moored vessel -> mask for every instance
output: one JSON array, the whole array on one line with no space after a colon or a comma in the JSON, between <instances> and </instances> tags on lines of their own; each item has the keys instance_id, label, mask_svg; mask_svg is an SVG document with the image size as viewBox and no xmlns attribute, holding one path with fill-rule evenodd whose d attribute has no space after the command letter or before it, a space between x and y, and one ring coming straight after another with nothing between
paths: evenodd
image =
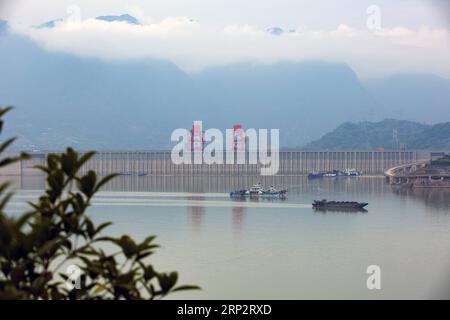
<instances>
[{"instance_id":1,"label":"moored vessel","mask_svg":"<svg viewBox=\"0 0 450 320\"><path fill-rule=\"evenodd\" d=\"M362 209L369 204L364 202L348 201L329 201L325 199L322 200L315 200L312 204L313 208L318 209Z\"/></svg>"},{"instance_id":2,"label":"moored vessel","mask_svg":"<svg viewBox=\"0 0 450 320\"><path fill-rule=\"evenodd\" d=\"M309 179L321 178L326 177L330 178L339 177L354 177L361 176L362 172L355 169L349 168L343 170L320 171L314 171L309 173L308 176Z\"/></svg>"},{"instance_id":3,"label":"moored vessel","mask_svg":"<svg viewBox=\"0 0 450 320\"><path fill-rule=\"evenodd\" d=\"M323 174L325 173L319 172L314 171L308 174L308 178L311 179L319 178L323 177Z\"/></svg>"},{"instance_id":4,"label":"moored vessel","mask_svg":"<svg viewBox=\"0 0 450 320\"><path fill-rule=\"evenodd\" d=\"M262 183L257 183L252 186L248 189L242 189L230 192L230 197L234 198L253 197L251 198L264 197L285 198L287 194L287 189L278 189L271 185L268 189L264 189L261 184Z\"/></svg>"},{"instance_id":5,"label":"moored vessel","mask_svg":"<svg viewBox=\"0 0 450 320\"><path fill-rule=\"evenodd\" d=\"M340 172L344 176L349 176L351 177L356 176L361 176L362 174L362 172L355 170L357 169L352 168L348 168Z\"/></svg>"}]
</instances>

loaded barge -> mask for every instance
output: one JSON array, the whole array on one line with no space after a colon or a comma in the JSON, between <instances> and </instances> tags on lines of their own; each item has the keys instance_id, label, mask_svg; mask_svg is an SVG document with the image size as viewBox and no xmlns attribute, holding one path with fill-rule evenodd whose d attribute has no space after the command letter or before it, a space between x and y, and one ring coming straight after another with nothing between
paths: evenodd
<instances>
[{"instance_id":1,"label":"loaded barge","mask_svg":"<svg viewBox=\"0 0 450 320\"><path fill-rule=\"evenodd\" d=\"M362 172L358 171L355 169L346 169L341 171L339 170L334 170L330 171L318 172L315 171L308 174L308 178L311 179L327 177L357 177L362 175Z\"/></svg>"},{"instance_id":2,"label":"loaded barge","mask_svg":"<svg viewBox=\"0 0 450 320\"><path fill-rule=\"evenodd\" d=\"M243 189L234 191L230 193L230 197L234 198L255 197L261 197L282 198L286 198L287 194L287 189L276 189L276 188L272 186L267 189L264 189L261 184L262 183L256 183L258 184L254 184L251 188L247 189Z\"/></svg>"},{"instance_id":3,"label":"loaded barge","mask_svg":"<svg viewBox=\"0 0 450 320\"><path fill-rule=\"evenodd\" d=\"M329 201L325 199L321 200L314 200L314 201L312 205L314 209L326 209L337 210L335 209L342 210L361 210L369 204L364 202L348 201Z\"/></svg>"}]
</instances>

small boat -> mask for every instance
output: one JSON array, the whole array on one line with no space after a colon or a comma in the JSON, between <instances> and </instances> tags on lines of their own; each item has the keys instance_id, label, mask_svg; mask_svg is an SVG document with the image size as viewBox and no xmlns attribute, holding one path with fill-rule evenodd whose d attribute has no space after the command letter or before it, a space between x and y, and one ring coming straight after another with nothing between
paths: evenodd
<instances>
[{"instance_id":1,"label":"small boat","mask_svg":"<svg viewBox=\"0 0 450 320\"><path fill-rule=\"evenodd\" d=\"M309 179L321 178L323 177L323 173L321 172L314 172L316 171L309 173L308 176Z\"/></svg>"},{"instance_id":2,"label":"small boat","mask_svg":"<svg viewBox=\"0 0 450 320\"><path fill-rule=\"evenodd\" d=\"M310 179L328 177L333 177L331 178L338 177L348 177L361 176L362 172L358 171L355 169L350 169L348 168L344 170L320 171L314 171L308 174L308 178Z\"/></svg>"},{"instance_id":3,"label":"small boat","mask_svg":"<svg viewBox=\"0 0 450 320\"><path fill-rule=\"evenodd\" d=\"M321 200L314 200L313 205L312 203L313 208L318 209L363 209L366 205L367 207L368 203L351 201L329 201L325 199Z\"/></svg>"},{"instance_id":4,"label":"small boat","mask_svg":"<svg viewBox=\"0 0 450 320\"><path fill-rule=\"evenodd\" d=\"M119 173L118 174L118 175L123 176L135 176L133 175L141 176L145 176L148 174L144 172L121 172Z\"/></svg>"},{"instance_id":5,"label":"small boat","mask_svg":"<svg viewBox=\"0 0 450 320\"><path fill-rule=\"evenodd\" d=\"M248 191L247 189L247 194L251 196L255 196L262 195L264 191L263 190L261 183L256 183L258 184L254 184Z\"/></svg>"},{"instance_id":6,"label":"small boat","mask_svg":"<svg viewBox=\"0 0 450 320\"><path fill-rule=\"evenodd\" d=\"M334 172L327 172L323 174L323 177L336 177L338 174Z\"/></svg>"},{"instance_id":7,"label":"small boat","mask_svg":"<svg viewBox=\"0 0 450 320\"><path fill-rule=\"evenodd\" d=\"M247 189L246 191L246 189L241 189L243 190L238 190L230 192L230 197L235 198L241 198L246 196Z\"/></svg>"},{"instance_id":8,"label":"small boat","mask_svg":"<svg viewBox=\"0 0 450 320\"><path fill-rule=\"evenodd\" d=\"M263 191L262 195L260 196L265 197L274 197L285 198L287 194L287 189L276 189L276 188L272 186L268 189Z\"/></svg>"},{"instance_id":9,"label":"small boat","mask_svg":"<svg viewBox=\"0 0 450 320\"><path fill-rule=\"evenodd\" d=\"M328 177L335 177L341 174L340 173L340 172L336 170L332 170L334 171L318 171L320 172L314 171L308 174L308 178L310 179Z\"/></svg>"},{"instance_id":10,"label":"small boat","mask_svg":"<svg viewBox=\"0 0 450 320\"><path fill-rule=\"evenodd\" d=\"M134 174L131 172L121 172L119 173L118 174L118 175L123 176L130 176Z\"/></svg>"},{"instance_id":11,"label":"small boat","mask_svg":"<svg viewBox=\"0 0 450 320\"><path fill-rule=\"evenodd\" d=\"M361 172L356 170L357 169L350 169L348 168L343 171L341 171L341 174L344 176L361 176L362 174Z\"/></svg>"},{"instance_id":12,"label":"small boat","mask_svg":"<svg viewBox=\"0 0 450 320\"><path fill-rule=\"evenodd\" d=\"M270 188L266 189L262 187L261 183L257 183L248 189L242 189L230 192L230 197L235 198L241 198L245 197L256 198L262 197L285 198L287 194L287 189L276 189L275 187L271 186Z\"/></svg>"}]
</instances>

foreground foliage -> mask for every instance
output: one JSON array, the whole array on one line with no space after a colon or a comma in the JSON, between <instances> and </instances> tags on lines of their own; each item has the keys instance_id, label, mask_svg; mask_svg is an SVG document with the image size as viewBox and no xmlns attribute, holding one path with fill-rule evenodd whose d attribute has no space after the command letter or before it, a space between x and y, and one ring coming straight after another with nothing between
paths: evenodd
<instances>
[{"instance_id":1,"label":"foreground foliage","mask_svg":"<svg viewBox=\"0 0 450 320\"><path fill-rule=\"evenodd\" d=\"M116 175L110 175L100 178L92 170L83 175L79 174L81 167L95 154L91 151L81 155L69 147L66 152L61 154L52 154L47 157L46 165L38 168L46 175L47 188L36 202L30 202L31 210L20 215L9 216L4 211L7 204L13 195L7 182L0 185L0 299L156 299L176 291L199 288L195 286L176 286L178 278L177 272L158 272L147 261L148 257L159 247L154 242L155 236L149 236L139 243L126 234L117 238L100 235L112 223L106 222L97 225L85 214L96 192ZM8 157L0 160L0 169L9 164L26 159L27 155L23 154L16 157ZM13 137L0 145L0 156L13 141ZM3 126L2 116L11 108L0 108L0 133Z\"/></svg>"}]
</instances>

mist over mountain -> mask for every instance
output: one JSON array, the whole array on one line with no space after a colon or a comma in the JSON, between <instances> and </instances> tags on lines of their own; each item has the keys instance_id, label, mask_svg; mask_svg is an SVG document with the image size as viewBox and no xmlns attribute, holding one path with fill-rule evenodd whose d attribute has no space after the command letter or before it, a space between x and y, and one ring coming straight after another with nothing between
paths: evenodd
<instances>
[{"instance_id":1,"label":"mist over mountain","mask_svg":"<svg viewBox=\"0 0 450 320\"><path fill-rule=\"evenodd\" d=\"M41 29L50 28L54 28L58 22L62 22L64 20L62 19L53 19L55 20L51 20L38 25L34 28Z\"/></svg>"},{"instance_id":2,"label":"mist over mountain","mask_svg":"<svg viewBox=\"0 0 450 320\"><path fill-rule=\"evenodd\" d=\"M284 147L301 146L322 136L345 121L376 121L391 115L392 106L403 107L408 98L408 77L395 80L404 93L400 98L381 82L372 82L366 87L346 64L318 61L282 62L269 65L246 63L210 68L196 74L187 74L171 62L160 60L143 60L109 61L47 51L26 37L8 32L6 24L0 24L0 105L15 105L16 109L7 116L6 134L21 136L15 147L22 149L60 149L68 145L81 149L167 149L175 144L169 141L171 132L178 127L191 128L193 120L203 120L204 128L230 128L233 124L240 123L246 128L280 128L280 144ZM450 117L447 99L449 90L445 91L448 80L436 78L436 84L421 87L419 78L414 90L424 90L423 96L434 95L435 99L424 108L419 99L414 106L414 120L427 113L431 122L443 117ZM110 21L116 21L118 16Z\"/></svg>"},{"instance_id":3,"label":"mist over mountain","mask_svg":"<svg viewBox=\"0 0 450 320\"><path fill-rule=\"evenodd\" d=\"M3 20L0 20L0 35L2 32L6 32L7 28L8 28L8 24L7 21Z\"/></svg>"},{"instance_id":4,"label":"mist over mountain","mask_svg":"<svg viewBox=\"0 0 450 320\"><path fill-rule=\"evenodd\" d=\"M450 80L431 74L409 73L411 74L400 74L391 76L384 79L371 80L366 82L365 86L370 93L376 100L379 105L390 112L386 117L406 119L423 122L434 123L450 120Z\"/></svg>"},{"instance_id":5,"label":"mist over mountain","mask_svg":"<svg viewBox=\"0 0 450 320\"><path fill-rule=\"evenodd\" d=\"M360 120L371 116L371 111L374 107L370 97L361 85L353 71L345 64L318 62L306 62L300 63L282 62L271 65L267 65L244 63L235 65L211 68L193 76L197 91L205 100L205 114L208 108L214 110L208 123L221 127L231 123L242 123L244 127L269 128L280 128L281 141L285 146L302 144L322 134L326 128L333 128L338 124L349 119Z\"/></svg>"},{"instance_id":6,"label":"mist over mountain","mask_svg":"<svg viewBox=\"0 0 450 320\"><path fill-rule=\"evenodd\" d=\"M450 149L450 122L431 125L411 121L388 119L378 122L362 122L356 123L346 122L336 128L319 139L308 144L305 149L318 150L374 150L381 148L388 150L399 149L402 145L409 149L426 150L426 149L445 150Z\"/></svg>"},{"instance_id":7,"label":"mist over mountain","mask_svg":"<svg viewBox=\"0 0 450 320\"><path fill-rule=\"evenodd\" d=\"M173 125L185 125L185 121L176 121L184 118L184 109L180 109L174 118L169 110L174 106L182 106L189 102L189 78L174 65L164 61L119 62L107 63L94 59L82 59L66 54L50 54L42 50L29 40L14 35L0 38L0 60L6 63L0 65L0 95L2 105L12 104L18 107L9 115L7 128L11 133L20 135L21 139L18 143L20 147L44 149L62 148L64 144L76 146L80 148L147 148L161 146L161 131ZM168 142L170 136L166 134L164 142Z\"/></svg>"}]
</instances>

